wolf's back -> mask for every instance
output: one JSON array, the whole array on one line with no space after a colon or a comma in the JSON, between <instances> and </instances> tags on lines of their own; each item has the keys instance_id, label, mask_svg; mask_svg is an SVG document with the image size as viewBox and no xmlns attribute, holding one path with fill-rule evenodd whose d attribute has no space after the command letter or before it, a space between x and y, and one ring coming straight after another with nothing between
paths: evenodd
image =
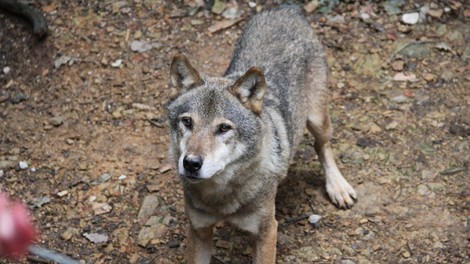
<instances>
[{"instance_id":1,"label":"wolf's back","mask_svg":"<svg viewBox=\"0 0 470 264\"><path fill-rule=\"evenodd\" d=\"M312 39L315 39L314 34L300 10L295 6L289 5L260 13L248 22L235 47L232 60L229 67L226 72L226 76L232 73L246 71L249 67L254 66L261 67L267 77L277 74L279 70L289 72L288 68L295 67L293 68L302 67L305 62L307 57L313 52Z\"/></svg>"},{"instance_id":2,"label":"wolf's back","mask_svg":"<svg viewBox=\"0 0 470 264\"><path fill-rule=\"evenodd\" d=\"M253 66L260 67L266 76L267 88L263 107L274 109L280 113L284 121L284 125L288 131L290 147L295 148L301 136L297 131L303 131L307 114L307 101L308 93L313 93L312 85L308 83L307 76L327 76L327 70L326 61L322 46L299 8L292 6L284 6L258 14L248 22L234 49L232 60L226 72L226 76L241 74Z\"/></svg>"}]
</instances>

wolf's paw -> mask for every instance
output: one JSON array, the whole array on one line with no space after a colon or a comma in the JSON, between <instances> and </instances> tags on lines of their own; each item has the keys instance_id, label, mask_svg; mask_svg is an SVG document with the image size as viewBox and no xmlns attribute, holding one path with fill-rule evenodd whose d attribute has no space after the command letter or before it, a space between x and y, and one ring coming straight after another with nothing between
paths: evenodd
<instances>
[{"instance_id":1,"label":"wolf's paw","mask_svg":"<svg viewBox=\"0 0 470 264\"><path fill-rule=\"evenodd\" d=\"M347 181L342 177L336 177L331 181L327 182L326 187L327 192L330 198L334 204L340 208L351 208L354 204L357 199L357 195L355 191Z\"/></svg>"}]
</instances>

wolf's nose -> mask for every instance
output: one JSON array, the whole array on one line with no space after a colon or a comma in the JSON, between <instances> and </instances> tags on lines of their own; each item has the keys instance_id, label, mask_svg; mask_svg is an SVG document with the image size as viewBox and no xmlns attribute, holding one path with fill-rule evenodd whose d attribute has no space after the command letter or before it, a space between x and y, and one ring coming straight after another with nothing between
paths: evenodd
<instances>
[{"instance_id":1,"label":"wolf's nose","mask_svg":"<svg viewBox=\"0 0 470 264\"><path fill-rule=\"evenodd\" d=\"M187 157L186 155L183 161L183 168L189 172L194 173L198 171L202 167L203 163L203 161L201 157L199 156L188 155Z\"/></svg>"}]
</instances>

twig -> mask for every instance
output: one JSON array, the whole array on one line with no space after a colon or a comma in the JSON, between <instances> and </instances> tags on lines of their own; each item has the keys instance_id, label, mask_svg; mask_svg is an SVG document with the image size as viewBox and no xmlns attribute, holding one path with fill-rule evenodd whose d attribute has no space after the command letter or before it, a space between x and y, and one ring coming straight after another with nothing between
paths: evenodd
<instances>
[{"instance_id":1,"label":"twig","mask_svg":"<svg viewBox=\"0 0 470 264\"><path fill-rule=\"evenodd\" d=\"M394 52L390 57L388 61L388 63L390 63L396 55L406 48L411 45L423 44L434 43L439 42L436 40L426 40L424 41L412 41L404 45Z\"/></svg>"},{"instance_id":2,"label":"twig","mask_svg":"<svg viewBox=\"0 0 470 264\"><path fill-rule=\"evenodd\" d=\"M299 216L286 220L280 227L284 228L293 223L297 222L301 220L307 219L310 217L306 215L302 215L300 216Z\"/></svg>"}]
</instances>

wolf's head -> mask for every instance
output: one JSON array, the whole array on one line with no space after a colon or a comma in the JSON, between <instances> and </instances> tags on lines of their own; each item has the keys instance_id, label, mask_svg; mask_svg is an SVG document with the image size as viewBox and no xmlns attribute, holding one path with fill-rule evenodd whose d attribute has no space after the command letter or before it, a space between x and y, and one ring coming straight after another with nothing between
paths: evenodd
<instances>
[{"instance_id":1,"label":"wolf's head","mask_svg":"<svg viewBox=\"0 0 470 264\"><path fill-rule=\"evenodd\" d=\"M234 170L238 169L237 164L249 164L249 162L239 162L249 160L253 158L260 143L260 134L262 124L260 118L266 85L264 75L260 69L253 67L237 80L233 80L226 78L202 77L190 64L187 58L181 55L176 55L172 61L170 74L172 85L178 89L180 95L168 103L167 108L171 139L171 152L177 164L179 176L191 183L195 183L222 173L230 165Z\"/></svg>"}]
</instances>

